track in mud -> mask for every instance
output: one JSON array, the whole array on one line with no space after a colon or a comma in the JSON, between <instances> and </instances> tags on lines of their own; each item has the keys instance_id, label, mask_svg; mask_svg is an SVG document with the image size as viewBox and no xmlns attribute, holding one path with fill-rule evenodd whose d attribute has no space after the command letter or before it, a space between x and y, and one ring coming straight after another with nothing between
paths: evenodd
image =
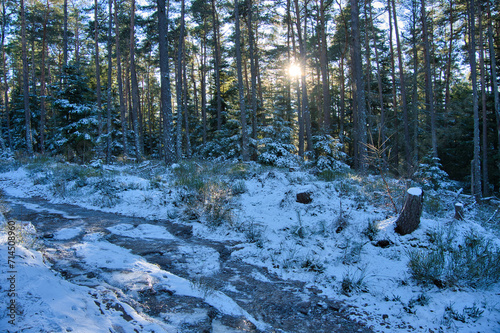
<instances>
[{"instance_id":1,"label":"track in mud","mask_svg":"<svg viewBox=\"0 0 500 333\"><path fill-rule=\"evenodd\" d=\"M44 245L45 256L55 270L72 283L93 287L106 286L123 302L152 317L161 319L177 327L178 332L361 332L371 332L367 327L348 319L349 308L345 304L323 297L314 290L309 290L300 282L280 279L275 275L260 267L250 265L232 257L231 253L238 249L238 244L212 241L193 236L190 226L165 220L150 221L139 218L101 212L64 204L52 204L37 198L25 199L8 199L11 208L8 218L31 222L35 227ZM91 267L80 259L74 249L85 242L84 236L102 232L104 241L128 250L133 254L141 257L149 263L158 265L161 269L191 282L192 286L204 291L206 296L217 291L225 294L243 310L243 315L228 314L207 302L205 297L184 296L166 288L152 286L150 281L143 281L140 276L130 278L132 272ZM173 237L169 239L156 239L122 236L106 229L126 224L136 227L144 223L164 227ZM63 229L83 230L64 240L52 237ZM122 312L125 319L128 315L121 304L106 304ZM133 284L120 282L116 277L125 275ZM207 258L207 266L199 265Z\"/></svg>"}]
</instances>

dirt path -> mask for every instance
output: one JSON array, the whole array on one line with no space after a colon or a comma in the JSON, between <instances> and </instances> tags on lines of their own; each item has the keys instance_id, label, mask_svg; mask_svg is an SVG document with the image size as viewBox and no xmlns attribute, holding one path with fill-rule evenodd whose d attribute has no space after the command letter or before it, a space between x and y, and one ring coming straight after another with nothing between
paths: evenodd
<instances>
[{"instance_id":1,"label":"dirt path","mask_svg":"<svg viewBox=\"0 0 500 333\"><path fill-rule=\"evenodd\" d=\"M138 311L163 320L177 327L179 332L363 332L371 332L367 327L348 319L349 308L344 304L324 297L315 290L308 290L302 282L281 280L275 275L262 268L244 263L232 257L231 253L238 249L238 244L214 242L192 236L191 227L165 220L155 221L94 211L71 205L53 204L39 198L17 199L7 198L8 203L12 209L8 215L10 219L29 221L34 225L44 246L45 257L53 264L52 268L73 283L94 287L105 286L119 299ZM207 296L219 291L234 301L248 315L230 315L206 302L206 297L183 296L167 288L158 288L137 276L135 280L130 278L130 272L92 267L82 262L74 250L84 243L84 236L101 232L105 241L125 249L168 272L187 280ZM136 227L144 223L165 227L174 237L162 240L122 236L110 232L107 228L124 224ZM68 239L53 238L60 230L70 228L83 230ZM122 305L114 303L105 305L122 312L125 319L128 315ZM116 277L124 274L133 284L121 283ZM257 327L256 322L264 324ZM206 261L206 266L199 263Z\"/></svg>"}]
</instances>

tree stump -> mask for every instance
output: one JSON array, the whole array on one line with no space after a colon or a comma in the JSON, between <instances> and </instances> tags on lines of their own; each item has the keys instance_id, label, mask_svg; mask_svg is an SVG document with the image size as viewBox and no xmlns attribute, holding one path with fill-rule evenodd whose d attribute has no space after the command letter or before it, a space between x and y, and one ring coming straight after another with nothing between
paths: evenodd
<instances>
[{"instance_id":1,"label":"tree stump","mask_svg":"<svg viewBox=\"0 0 500 333\"><path fill-rule=\"evenodd\" d=\"M458 220L463 220L464 218L464 205L461 203L455 203L455 214L454 218Z\"/></svg>"},{"instance_id":2,"label":"tree stump","mask_svg":"<svg viewBox=\"0 0 500 333\"><path fill-rule=\"evenodd\" d=\"M405 235L410 233L417 229L419 225L423 206L423 192L421 188L414 187L407 190L407 195L404 206L396 222L396 226L395 231L401 235Z\"/></svg>"}]
</instances>

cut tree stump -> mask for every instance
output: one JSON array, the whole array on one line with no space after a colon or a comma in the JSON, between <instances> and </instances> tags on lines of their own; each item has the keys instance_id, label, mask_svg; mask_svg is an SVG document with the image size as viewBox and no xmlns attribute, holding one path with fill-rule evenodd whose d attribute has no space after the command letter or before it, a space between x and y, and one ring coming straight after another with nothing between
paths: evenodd
<instances>
[{"instance_id":1,"label":"cut tree stump","mask_svg":"<svg viewBox=\"0 0 500 333\"><path fill-rule=\"evenodd\" d=\"M420 221L420 217L422 212L423 204L423 192L421 188L414 187L407 190L407 195L404 206L396 222L396 226L395 231L401 235L405 235L411 233L419 227Z\"/></svg>"},{"instance_id":2,"label":"cut tree stump","mask_svg":"<svg viewBox=\"0 0 500 333\"><path fill-rule=\"evenodd\" d=\"M458 220L463 220L464 218L464 205L461 203L455 203L455 214L454 218Z\"/></svg>"}]
</instances>

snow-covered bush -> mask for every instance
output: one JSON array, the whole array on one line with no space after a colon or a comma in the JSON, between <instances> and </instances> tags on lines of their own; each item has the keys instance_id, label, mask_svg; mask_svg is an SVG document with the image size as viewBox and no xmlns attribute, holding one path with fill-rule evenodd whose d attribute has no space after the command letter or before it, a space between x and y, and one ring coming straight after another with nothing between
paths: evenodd
<instances>
[{"instance_id":1,"label":"snow-covered bush","mask_svg":"<svg viewBox=\"0 0 500 333\"><path fill-rule=\"evenodd\" d=\"M296 148L291 142L292 129L284 124L283 122L275 121L275 124L266 126L261 129L263 137L262 139L258 140L257 145L259 154L258 161L263 164L279 167L294 167L300 165L300 161L296 153Z\"/></svg>"},{"instance_id":2,"label":"snow-covered bush","mask_svg":"<svg viewBox=\"0 0 500 333\"><path fill-rule=\"evenodd\" d=\"M418 170L415 174L416 179L417 179L421 182L424 189L431 189L435 190L440 189L444 189L452 187L453 185L449 178L448 174L442 170L442 166L439 158L433 157L429 155L424 158L420 164Z\"/></svg>"},{"instance_id":3,"label":"snow-covered bush","mask_svg":"<svg viewBox=\"0 0 500 333\"><path fill-rule=\"evenodd\" d=\"M342 145L338 139L334 139L331 135L318 135L312 137L314 154L314 158L312 160L312 165L316 167L320 172L326 170L341 172L348 170L350 168L344 162L346 155L342 150Z\"/></svg>"}]
</instances>

